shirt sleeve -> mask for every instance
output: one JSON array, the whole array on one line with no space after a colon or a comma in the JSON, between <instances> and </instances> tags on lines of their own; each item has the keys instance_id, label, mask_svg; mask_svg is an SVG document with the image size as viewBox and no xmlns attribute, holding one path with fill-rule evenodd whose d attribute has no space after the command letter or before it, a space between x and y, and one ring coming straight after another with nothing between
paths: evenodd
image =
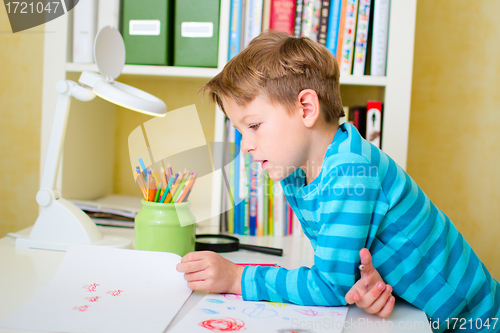
<instances>
[{"instance_id":1,"label":"shirt sleeve","mask_svg":"<svg viewBox=\"0 0 500 333\"><path fill-rule=\"evenodd\" d=\"M384 200L376 170L370 170L371 165L366 163L347 163L333 167L319 184L313 196L306 195L299 206L306 225L317 224L318 228L316 241L313 245L315 254L312 268L302 267L291 271L284 268L255 266L245 267L241 281L243 300L263 300L281 302L289 302L302 305L338 306L346 304L345 295L354 284L358 275L359 251L364 247L368 247L375 234L378 225L385 214L377 203Z\"/></svg>"}]
</instances>

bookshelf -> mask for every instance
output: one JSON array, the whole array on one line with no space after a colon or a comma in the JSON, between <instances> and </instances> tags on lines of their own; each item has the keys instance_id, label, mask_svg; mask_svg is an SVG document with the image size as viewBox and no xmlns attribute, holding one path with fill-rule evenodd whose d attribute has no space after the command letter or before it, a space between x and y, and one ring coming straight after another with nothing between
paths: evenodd
<instances>
[{"instance_id":1,"label":"bookshelf","mask_svg":"<svg viewBox=\"0 0 500 333\"><path fill-rule=\"evenodd\" d=\"M387 63L387 75L383 77L342 75L340 79L342 97L346 105L365 103L367 99L378 99L384 101L383 138L382 149L405 169L406 164L408 140L416 8L416 0L391 1ZM73 100L58 185L62 190L64 197L72 199L94 199L113 193L117 182L130 181L130 176L116 171L116 161L109 157L115 154L116 147L127 143L115 142L116 131L124 130L118 114L110 103L97 100L84 104ZM45 30L42 114L41 137L41 166L42 168L57 96L55 89L56 82L65 79L77 81L81 71L97 71L97 65L72 63L72 12L46 23ZM134 85L135 78L141 78L142 83L159 79L174 84L180 80L198 90L201 85L219 72L227 62L230 6L230 0L221 0L218 60L218 68L189 68L185 67L125 65L122 74L117 80ZM203 223L203 232L217 232L219 220L217 213L221 206L221 189L222 179L220 174L214 174L211 198L207 198L213 217ZM221 142L223 138L224 115L217 107L212 108L213 123L208 141ZM169 101L165 100L168 110L174 110ZM143 117L135 126L139 126L144 121Z\"/></svg>"}]
</instances>

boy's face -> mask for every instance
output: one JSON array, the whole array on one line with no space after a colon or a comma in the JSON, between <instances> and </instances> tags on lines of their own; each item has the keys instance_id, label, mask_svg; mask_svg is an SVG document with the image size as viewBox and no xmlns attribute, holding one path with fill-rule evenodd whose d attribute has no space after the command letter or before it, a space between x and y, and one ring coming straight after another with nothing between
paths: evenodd
<instances>
[{"instance_id":1,"label":"boy's face","mask_svg":"<svg viewBox=\"0 0 500 333\"><path fill-rule=\"evenodd\" d=\"M306 150L307 135L298 109L290 115L286 109L280 105L270 104L263 96L259 95L253 100L244 106L237 105L235 101L229 98L222 100L227 115L242 135L241 150L246 153L250 153L254 161L258 161L267 172L273 181L280 181L300 167L304 166L306 162Z\"/></svg>"}]
</instances>

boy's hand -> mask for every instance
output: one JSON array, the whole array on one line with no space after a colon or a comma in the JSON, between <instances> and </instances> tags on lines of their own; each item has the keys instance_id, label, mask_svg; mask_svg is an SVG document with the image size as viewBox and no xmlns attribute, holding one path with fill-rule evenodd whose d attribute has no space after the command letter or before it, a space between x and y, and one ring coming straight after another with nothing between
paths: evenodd
<instances>
[{"instance_id":1,"label":"boy's hand","mask_svg":"<svg viewBox=\"0 0 500 333\"><path fill-rule=\"evenodd\" d=\"M392 287L385 284L377 270L373 267L371 254L368 249L365 248L360 251L361 263L365 267L361 272L361 277L349 291L344 298L348 304L355 304L370 314L375 314L382 318L387 318L391 313L394 307L395 302L395 298L391 295L392 291Z\"/></svg>"},{"instance_id":2,"label":"boy's hand","mask_svg":"<svg viewBox=\"0 0 500 333\"><path fill-rule=\"evenodd\" d=\"M226 293L241 294L241 279L244 267L237 265L214 252L210 251L201 251L197 252L192 252L187 254L182 258L181 263L177 264L176 269L180 272L185 273L184 278L188 281L187 286L193 290L204 290L217 293Z\"/></svg>"}]
</instances>

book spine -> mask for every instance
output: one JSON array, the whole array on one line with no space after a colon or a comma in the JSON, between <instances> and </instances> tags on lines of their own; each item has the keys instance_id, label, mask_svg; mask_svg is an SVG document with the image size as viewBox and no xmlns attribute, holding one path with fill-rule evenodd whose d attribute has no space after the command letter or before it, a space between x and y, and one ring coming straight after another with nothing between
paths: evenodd
<instances>
[{"instance_id":1,"label":"book spine","mask_svg":"<svg viewBox=\"0 0 500 333\"><path fill-rule=\"evenodd\" d=\"M336 56L338 36L339 29L341 6L342 2L341 0L331 0L330 7L330 11L328 19L328 25L326 41L326 46L329 51L335 56Z\"/></svg>"},{"instance_id":2,"label":"book spine","mask_svg":"<svg viewBox=\"0 0 500 333\"><path fill-rule=\"evenodd\" d=\"M78 63L94 63L94 41L97 31L97 24L96 20L97 14L97 0L89 0L85 1L81 1L79 5L74 7L73 44L73 62Z\"/></svg>"},{"instance_id":3,"label":"book spine","mask_svg":"<svg viewBox=\"0 0 500 333\"><path fill-rule=\"evenodd\" d=\"M342 52L343 42L345 27L346 10L347 4L347 0L342 0L339 24L339 28L337 46L337 51L336 58L340 67Z\"/></svg>"},{"instance_id":4,"label":"book spine","mask_svg":"<svg viewBox=\"0 0 500 333\"><path fill-rule=\"evenodd\" d=\"M343 106L344 116L344 117L339 118L339 125L344 124L342 123L348 122L349 118L349 107L347 106Z\"/></svg>"},{"instance_id":5,"label":"book spine","mask_svg":"<svg viewBox=\"0 0 500 333\"><path fill-rule=\"evenodd\" d=\"M319 43L326 46L326 40L329 27L329 23L330 5L331 1L329 0L322 0L321 2L320 17L318 31L318 43Z\"/></svg>"},{"instance_id":6,"label":"book spine","mask_svg":"<svg viewBox=\"0 0 500 333\"><path fill-rule=\"evenodd\" d=\"M263 209L263 235L269 235L269 179L268 174L267 172L263 170L263 205L262 203Z\"/></svg>"},{"instance_id":7,"label":"book spine","mask_svg":"<svg viewBox=\"0 0 500 333\"><path fill-rule=\"evenodd\" d=\"M354 42L356 29L357 13L357 9L359 0L348 0L346 7L346 13L344 33L342 51L341 63L340 70L341 74L351 74L353 55Z\"/></svg>"},{"instance_id":8,"label":"book spine","mask_svg":"<svg viewBox=\"0 0 500 333\"><path fill-rule=\"evenodd\" d=\"M283 31L293 35L294 34L295 20L295 14L296 0L271 0L270 17L269 29L279 31Z\"/></svg>"},{"instance_id":9,"label":"book spine","mask_svg":"<svg viewBox=\"0 0 500 333\"><path fill-rule=\"evenodd\" d=\"M253 158L250 157L250 182L249 205L249 235L253 236L257 235L257 192L258 170L257 172L258 166L258 162L253 161Z\"/></svg>"},{"instance_id":10,"label":"book spine","mask_svg":"<svg viewBox=\"0 0 500 333\"><path fill-rule=\"evenodd\" d=\"M273 216L274 224L274 236L284 236L284 218L283 214L284 210L284 201L282 188L280 182L274 182L274 188L273 186L274 194L274 213L273 211L274 217Z\"/></svg>"},{"instance_id":11,"label":"book spine","mask_svg":"<svg viewBox=\"0 0 500 333\"><path fill-rule=\"evenodd\" d=\"M362 76L365 72L366 56L368 40L371 0L360 0L358 12L357 27L356 38L355 43L354 56L353 75Z\"/></svg>"},{"instance_id":12,"label":"book spine","mask_svg":"<svg viewBox=\"0 0 500 333\"><path fill-rule=\"evenodd\" d=\"M99 31L106 26L110 26L115 28L121 31L120 20L120 11L121 7L120 4L120 0L102 0L98 2L97 31Z\"/></svg>"},{"instance_id":13,"label":"book spine","mask_svg":"<svg viewBox=\"0 0 500 333\"><path fill-rule=\"evenodd\" d=\"M357 129L361 136L364 138L366 137L366 107L360 106L353 106L351 111L349 112L352 114L352 118L353 124Z\"/></svg>"},{"instance_id":14,"label":"book spine","mask_svg":"<svg viewBox=\"0 0 500 333\"><path fill-rule=\"evenodd\" d=\"M257 164L257 236L263 236L264 234L264 178L264 171L261 166Z\"/></svg>"},{"instance_id":15,"label":"book spine","mask_svg":"<svg viewBox=\"0 0 500 333\"><path fill-rule=\"evenodd\" d=\"M245 188L244 199L244 211L243 213L244 217L242 231L243 229L243 235L249 235L250 223L250 177L251 173L250 169L251 161L251 155L245 152L244 165L244 172L246 180L244 188Z\"/></svg>"},{"instance_id":16,"label":"book spine","mask_svg":"<svg viewBox=\"0 0 500 333\"><path fill-rule=\"evenodd\" d=\"M298 218L294 212L293 215L293 235L295 236L299 236L302 234L302 230L300 222Z\"/></svg>"},{"instance_id":17,"label":"book spine","mask_svg":"<svg viewBox=\"0 0 500 333\"><path fill-rule=\"evenodd\" d=\"M386 60L387 56L388 34L390 7L390 0L377 0L374 6L372 36L373 36L372 43L372 48L370 70L370 74L373 76L386 76Z\"/></svg>"},{"instance_id":18,"label":"book spine","mask_svg":"<svg viewBox=\"0 0 500 333\"><path fill-rule=\"evenodd\" d=\"M321 0L304 0L303 5L302 22L302 26L301 37L307 37L316 42L318 38L319 18L319 14L321 7Z\"/></svg>"},{"instance_id":19,"label":"book spine","mask_svg":"<svg viewBox=\"0 0 500 333\"><path fill-rule=\"evenodd\" d=\"M244 154L240 151L241 141L241 135L239 131L235 128L235 153L240 152L235 157L235 161L234 166L235 164L234 183L234 197L235 201L234 214L234 233L239 235L240 231L239 225L240 217L240 205L241 201L240 196L240 185L241 165L240 167L241 159L241 155Z\"/></svg>"},{"instance_id":20,"label":"book spine","mask_svg":"<svg viewBox=\"0 0 500 333\"><path fill-rule=\"evenodd\" d=\"M244 43L244 47L248 46L251 40L260 34L262 27L262 18L263 0L246 0L245 14Z\"/></svg>"},{"instance_id":21,"label":"book spine","mask_svg":"<svg viewBox=\"0 0 500 333\"><path fill-rule=\"evenodd\" d=\"M294 31L293 35L298 39L301 35L302 24L303 4L303 0L296 0L295 13L295 20Z\"/></svg>"},{"instance_id":22,"label":"book spine","mask_svg":"<svg viewBox=\"0 0 500 333\"><path fill-rule=\"evenodd\" d=\"M266 31L269 30L270 19L271 5L271 1L273 0L263 0L263 4L262 23L262 31Z\"/></svg>"},{"instance_id":23,"label":"book spine","mask_svg":"<svg viewBox=\"0 0 500 333\"><path fill-rule=\"evenodd\" d=\"M228 212L228 233L235 233L234 228L234 222L235 204L236 200L235 195L236 194L235 189L235 166L237 159L237 152L235 144L235 130L234 126L230 120L230 124L229 135L228 139L230 147L230 155L229 172L230 194L232 200L232 204Z\"/></svg>"},{"instance_id":24,"label":"book spine","mask_svg":"<svg viewBox=\"0 0 500 333\"><path fill-rule=\"evenodd\" d=\"M379 101L368 101L367 104L366 127L366 139L375 146L380 149L381 147L381 140L382 118L382 103Z\"/></svg>"},{"instance_id":25,"label":"book spine","mask_svg":"<svg viewBox=\"0 0 500 333\"><path fill-rule=\"evenodd\" d=\"M229 41L228 60L235 56L236 54L240 52L241 36L241 18L242 12L241 8L242 4L242 0L231 0L230 26Z\"/></svg>"},{"instance_id":26,"label":"book spine","mask_svg":"<svg viewBox=\"0 0 500 333\"><path fill-rule=\"evenodd\" d=\"M274 182L269 176L268 179L268 189L269 193L268 214L268 221L269 235L274 235Z\"/></svg>"}]
</instances>

